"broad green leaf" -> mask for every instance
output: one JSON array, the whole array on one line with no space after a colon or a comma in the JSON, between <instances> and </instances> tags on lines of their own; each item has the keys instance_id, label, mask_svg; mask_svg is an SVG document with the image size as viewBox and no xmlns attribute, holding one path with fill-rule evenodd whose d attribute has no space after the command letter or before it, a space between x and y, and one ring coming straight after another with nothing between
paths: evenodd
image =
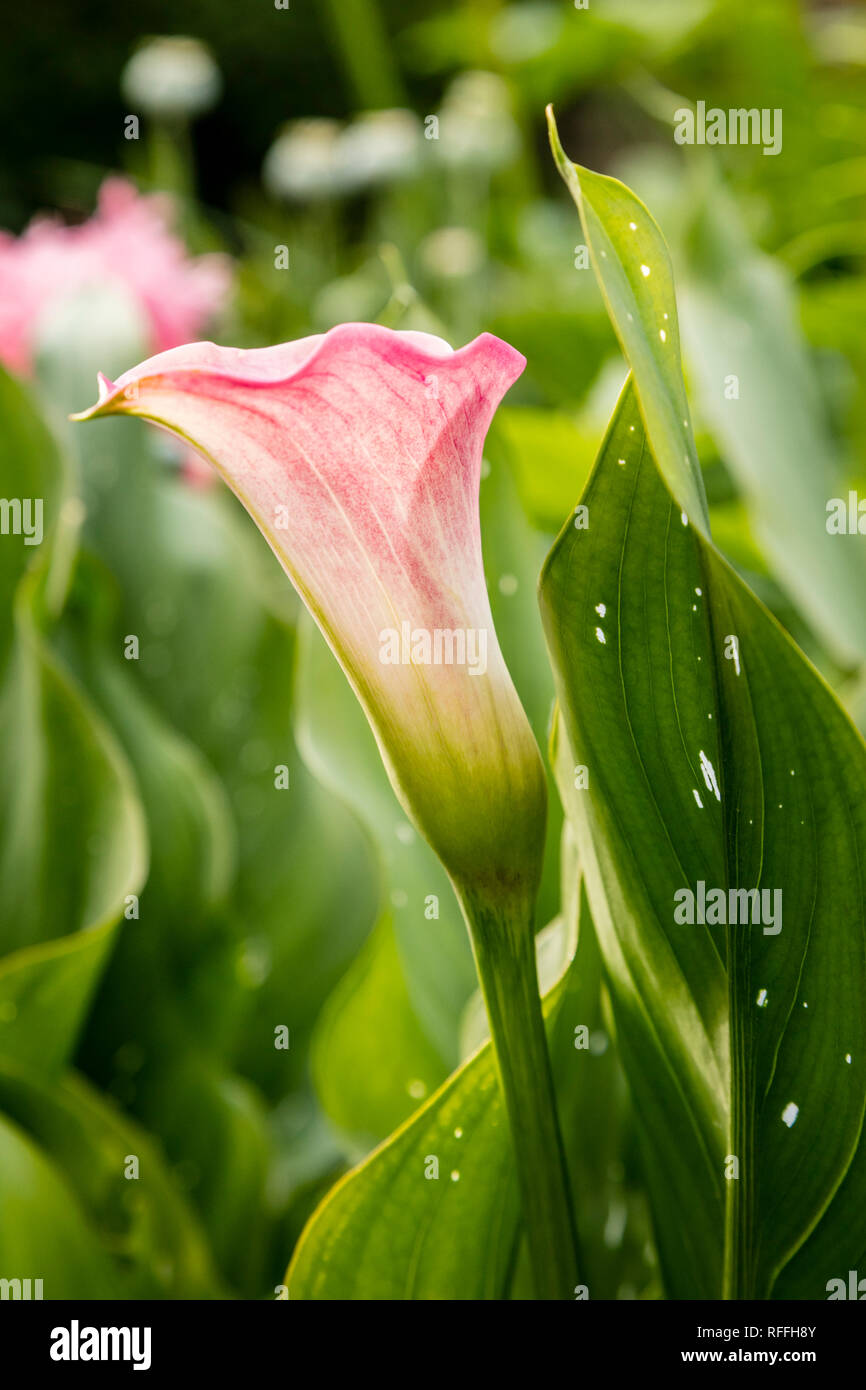
<instances>
[{"instance_id":1,"label":"broad green leaf","mask_svg":"<svg viewBox=\"0 0 866 1390\"><path fill-rule=\"evenodd\" d=\"M485 575L495 626L507 664L537 739L543 743L546 736L553 693L553 680L546 657L543 632L535 598L538 571L548 547L546 542L527 522L520 499L514 460L496 419L485 444L485 465L480 487L480 513ZM551 834L558 845L560 827L558 823Z\"/></svg>"},{"instance_id":2,"label":"broad green leaf","mask_svg":"<svg viewBox=\"0 0 866 1390\"><path fill-rule=\"evenodd\" d=\"M638 197L620 181L572 164L560 144L552 109L548 108L551 147L560 173L578 209L591 260L616 334L633 374L635 391L650 444L667 485L696 526L708 535L709 526L704 485L695 447L681 366L679 329L670 255L658 225Z\"/></svg>"},{"instance_id":3,"label":"broad green leaf","mask_svg":"<svg viewBox=\"0 0 866 1390\"><path fill-rule=\"evenodd\" d=\"M540 596L573 762L588 769L588 786L568 795L612 996L618 1038L642 1130L657 1233L670 1295L719 1297L726 1196L734 1295L767 1297L784 1267L825 1220L845 1249L864 1243L865 1203L842 1200L841 1189L861 1136L866 1098L862 1069L866 1029L866 905L861 867L866 860L866 748L834 698L795 646L684 513L659 476L629 381L582 501L590 513L588 530L566 524L544 568ZM763 925L690 925L675 921L676 892L715 890L767 890Z\"/></svg>"},{"instance_id":4,"label":"broad green leaf","mask_svg":"<svg viewBox=\"0 0 866 1390\"><path fill-rule=\"evenodd\" d=\"M67 482L62 460L23 389L0 376L0 490L9 498L31 491L43 505L43 540L29 549L18 534L4 539L3 610L0 625L0 866L4 886L0 930L0 1052L51 1070L68 1059L128 896L139 891L147 857L144 827L129 768L115 739L80 690L48 652L37 624L45 615L47 601L57 602L67 581L58 584L57 554L66 544Z\"/></svg>"},{"instance_id":5,"label":"broad green leaf","mask_svg":"<svg viewBox=\"0 0 866 1390\"><path fill-rule=\"evenodd\" d=\"M492 1299L501 1298L516 1244L517 1191L504 1112L489 1044L453 1076L438 1093L362 1165L339 1182L319 1207L302 1236L286 1278L291 1299L361 1300Z\"/></svg>"},{"instance_id":6,"label":"broad green leaf","mask_svg":"<svg viewBox=\"0 0 866 1390\"><path fill-rule=\"evenodd\" d=\"M866 275L823 277L800 286L800 310L804 330L811 347L827 359L831 354L844 392L841 424L854 471L852 482L858 488L861 499L866 491L866 344L863 337L862 325L866 311Z\"/></svg>"},{"instance_id":7,"label":"broad green leaf","mask_svg":"<svg viewBox=\"0 0 866 1390\"><path fill-rule=\"evenodd\" d=\"M255 1089L241 1078L225 1073L206 1055L187 1050L173 1064L152 1075L142 1073L135 1105L139 1119L156 1134L199 1214L225 1281L246 1297L259 1296L265 1277L267 1205L266 1185L270 1155L270 1140L264 1106Z\"/></svg>"},{"instance_id":8,"label":"broad green leaf","mask_svg":"<svg viewBox=\"0 0 866 1390\"><path fill-rule=\"evenodd\" d=\"M37 1271L44 1278L44 1298L87 1297L86 1287L65 1282L92 1263L100 1268L100 1291L88 1296L107 1298L197 1298L214 1296L220 1289L202 1236L180 1192L169 1177L163 1160L151 1139L121 1115L73 1072L48 1084L37 1074L5 1061L0 1064L0 1105L5 1123L16 1126L32 1148L30 1178L21 1184L23 1192L38 1175L45 1174L44 1207L12 1209L10 1220L0 1221L0 1265L4 1270ZM47 1174L53 1170L55 1186L70 1189L61 1196L66 1214L58 1221ZM26 1221L29 1258L9 1247L9 1238L20 1239ZM68 1253L58 1248L58 1237L68 1227L76 1246ZM3 1164L3 1179L12 1185L13 1174Z\"/></svg>"},{"instance_id":9,"label":"broad green leaf","mask_svg":"<svg viewBox=\"0 0 866 1390\"><path fill-rule=\"evenodd\" d=\"M43 1279L43 1297L59 1299L108 1299L116 1289L115 1273L107 1253L103 1250L62 1170L52 1163L23 1130L0 1113L0 1257L5 1279Z\"/></svg>"},{"instance_id":10,"label":"broad green leaf","mask_svg":"<svg viewBox=\"0 0 866 1390\"><path fill-rule=\"evenodd\" d=\"M3 801L0 813L0 861L4 882L4 925L0 939L8 952L114 919L122 908L124 895L139 886L142 865L141 832L138 807L129 771L115 740L81 693L47 653L26 618L20 621L15 648L0 693L2 737L0 760Z\"/></svg>"},{"instance_id":11,"label":"broad green leaf","mask_svg":"<svg viewBox=\"0 0 866 1390\"><path fill-rule=\"evenodd\" d=\"M100 602L103 571L81 565L58 639L123 743L137 782L149 828L150 862L147 884L129 911L89 1020L80 1060L106 1087L118 1084L128 1100L129 1077L114 1063L118 1049L140 1051L150 1069L194 1045L225 1052L230 1021L232 986L238 992L230 955L235 947L224 921L226 899L233 881L236 858L234 827L224 789L197 748L169 726L135 679L135 663L124 660L91 610ZM130 999L147 997L148 1009L130 1012Z\"/></svg>"},{"instance_id":12,"label":"broad green leaf","mask_svg":"<svg viewBox=\"0 0 866 1390\"><path fill-rule=\"evenodd\" d=\"M393 912L385 911L348 971L324 1005L313 1039L312 1066L317 1094L327 1115L339 1129L368 1147L391 1132L441 1083L445 1069L442 1058L422 1029L409 996L394 929Z\"/></svg>"}]
</instances>

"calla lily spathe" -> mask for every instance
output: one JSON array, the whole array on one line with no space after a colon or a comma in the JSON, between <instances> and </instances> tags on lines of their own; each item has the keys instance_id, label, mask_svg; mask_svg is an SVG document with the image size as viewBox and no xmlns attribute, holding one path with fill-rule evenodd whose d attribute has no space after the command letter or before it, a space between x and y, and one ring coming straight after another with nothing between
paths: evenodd
<instances>
[{"instance_id":1,"label":"calla lily spathe","mask_svg":"<svg viewBox=\"0 0 866 1390\"><path fill-rule=\"evenodd\" d=\"M125 412L154 421L190 442L215 466L254 519L318 623L365 708L396 791L411 818L436 850L459 889L495 899L503 894L531 902L537 885L545 814L544 780L539 754L495 637L483 570L478 499L483 441L498 403L526 365L521 354L488 333L458 351L428 334L400 333L370 324L344 324L323 335L265 349L240 350L199 343L157 354L112 383L100 378L100 399L81 419Z\"/></svg>"}]
</instances>

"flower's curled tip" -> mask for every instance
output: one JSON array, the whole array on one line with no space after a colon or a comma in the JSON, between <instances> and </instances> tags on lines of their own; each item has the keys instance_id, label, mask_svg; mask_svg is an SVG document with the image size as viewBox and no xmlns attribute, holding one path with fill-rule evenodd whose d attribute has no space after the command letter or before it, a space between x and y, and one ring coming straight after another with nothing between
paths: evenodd
<instances>
[{"instance_id":1,"label":"flower's curled tip","mask_svg":"<svg viewBox=\"0 0 866 1390\"><path fill-rule=\"evenodd\" d=\"M98 372L97 376L99 396L99 403L103 403L108 396L114 391L114 385L102 372Z\"/></svg>"},{"instance_id":2,"label":"flower's curled tip","mask_svg":"<svg viewBox=\"0 0 866 1390\"><path fill-rule=\"evenodd\" d=\"M119 387L101 372L97 372L98 398L96 403L80 412L70 414L68 418L75 422L85 421L107 413L110 403L123 393Z\"/></svg>"}]
</instances>

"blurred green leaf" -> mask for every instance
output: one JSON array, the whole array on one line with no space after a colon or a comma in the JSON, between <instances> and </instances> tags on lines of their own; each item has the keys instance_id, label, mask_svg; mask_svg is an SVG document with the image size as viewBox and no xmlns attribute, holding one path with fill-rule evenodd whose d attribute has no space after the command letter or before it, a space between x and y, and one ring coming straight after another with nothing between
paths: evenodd
<instances>
[{"instance_id":1,"label":"blurred green leaf","mask_svg":"<svg viewBox=\"0 0 866 1390\"><path fill-rule=\"evenodd\" d=\"M45 1297L64 1299L107 1299L116 1291L116 1272L87 1222L83 1211L62 1170L50 1162L21 1129L0 1114L0 1252L5 1278L42 1279Z\"/></svg>"},{"instance_id":2,"label":"blurred green leaf","mask_svg":"<svg viewBox=\"0 0 866 1390\"><path fill-rule=\"evenodd\" d=\"M592 469L598 438L582 429L576 421L563 412L527 407L504 407L498 412L494 426L496 436L501 437L509 454L525 512L539 529L556 533L563 518L572 507Z\"/></svg>"},{"instance_id":3,"label":"blurred green leaf","mask_svg":"<svg viewBox=\"0 0 866 1390\"><path fill-rule=\"evenodd\" d=\"M217 1262L227 1282L248 1297L259 1295L265 1283L266 1223L270 1214L265 1194L271 1149L264 1107L254 1089L240 1078L223 1074L205 1053L197 1055L192 1049L153 1076L142 1075L136 1107L143 1122L156 1133L201 1216Z\"/></svg>"},{"instance_id":4,"label":"blurred green leaf","mask_svg":"<svg viewBox=\"0 0 866 1390\"><path fill-rule=\"evenodd\" d=\"M4 1270L39 1271L45 1281L45 1298L203 1298L219 1292L205 1242L179 1190L168 1176L164 1161L150 1139L111 1107L74 1072L48 1085L40 1076L5 1061L0 1066L0 1108L32 1148L30 1174L20 1185L23 1194L41 1172L46 1175L39 1209L12 1209L10 1221L0 1221L0 1265ZM71 1252L57 1251L57 1235L68 1229L76 1248ZM26 1255L15 1247L25 1221L30 1248ZM99 1272L98 1292L88 1292L89 1271L90 1263ZM13 1191L14 1172L2 1164L3 1175ZM64 1201L62 1220L53 1208L57 1199Z\"/></svg>"},{"instance_id":5,"label":"blurred green leaf","mask_svg":"<svg viewBox=\"0 0 866 1390\"><path fill-rule=\"evenodd\" d=\"M443 1059L421 1027L410 998L394 929L393 913L385 911L352 965L324 1005L313 1039L312 1066L317 1093L327 1115L339 1128L366 1147L392 1132L441 1083L445 1070Z\"/></svg>"},{"instance_id":6,"label":"blurred green leaf","mask_svg":"<svg viewBox=\"0 0 866 1390\"><path fill-rule=\"evenodd\" d=\"M813 362L809 361L797 322L793 287L779 266L750 246L730 197L713 181L695 216L689 242L690 258L682 311L689 361L695 371L702 410L750 508L755 532L781 582L825 644L843 660L862 660L866 654L866 546L859 535L834 535L827 532L827 502L834 497L847 497L847 480L825 420Z\"/></svg>"},{"instance_id":7,"label":"blurred green leaf","mask_svg":"<svg viewBox=\"0 0 866 1390\"><path fill-rule=\"evenodd\" d=\"M33 559L18 534L4 541L6 600L0 628L0 866L4 884L0 934L0 1051L50 1070L59 1068L70 1054L129 896L140 889L147 853L144 826L129 769L114 738L80 690L47 651L38 629L55 570L56 544L64 532L67 480L58 452L25 392L8 378L0 376L0 418L3 422L0 450L0 489L8 498L30 489L42 508L44 534Z\"/></svg>"}]
</instances>

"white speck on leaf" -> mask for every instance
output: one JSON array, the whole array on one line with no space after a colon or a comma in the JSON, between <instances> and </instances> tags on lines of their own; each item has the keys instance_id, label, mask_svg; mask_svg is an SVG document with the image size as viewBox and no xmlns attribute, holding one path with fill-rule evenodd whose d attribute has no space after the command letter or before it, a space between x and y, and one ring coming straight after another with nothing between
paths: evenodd
<instances>
[{"instance_id":1,"label":"white speck on leaf","mask_svg":"<svg viewBox=\"0 0 866 1390\"><path fill-rule=\"evenodd\" d=\"M718 801L720 801L720 793L714 769L712 764L702 749L699 753L701 769L707 789L712 791Z\"/></svg>"}]
</instances>

